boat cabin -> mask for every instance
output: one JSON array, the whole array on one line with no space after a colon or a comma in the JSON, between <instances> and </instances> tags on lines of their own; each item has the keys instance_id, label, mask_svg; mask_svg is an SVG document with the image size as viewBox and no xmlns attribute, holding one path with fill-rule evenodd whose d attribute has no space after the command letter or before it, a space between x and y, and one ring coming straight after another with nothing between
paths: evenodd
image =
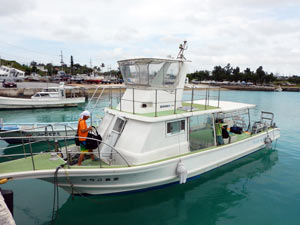
<instances>
[{"instance_id":1,"label":"boat cabin","mask_svg":"<svg viewBox=\"0 0 300 225\"><path fill-rule=\"evenodd\" d=\"M100 150L102 159L109 164L122 164L123 160L120 155L127 159L131 165L137 165L189 153L193 151L199 151L213 147L217 147L217 137L216 122L222 120L222 126L229 133L231 127L242 125L237 123L237 116L241 118L243 129L245 131L250 129L250 122L244 122L248 117L249 109L255 107L254 105L220 101L219 96L213 101L207 92L204 98L197 99L194 90L188 92L187 96L183 95L186 72L186 65L187 61L183 59L173 59L144 58L118 61L126 86L126 90L117 107L105 109L105 115L99 128L99 132L106 144L101 144ZM248 137L251 134L243 132L243 136L232 133L223 139L226 144L231 143L239 139ZM118 154L112 152L111 147L117 148ZM231 114L235 112L235 119ZM184 96L186 100L183 101Z\"/></svg>"},{"instance_id":2,"label":"boat cabin","mask_svg":"<svg viewBox=\"0 0 300 225\"><path fill-rule=\"evenodd\" d=\"M44 88L41 92L37 92L36 94L31 97L32 99L47 98L66 98L66 90L65 92L66 86L65 88L64 83L60 83L62 84L58 87L50 87Z\"/></svg>"},{"instance_id":3,"label":"boat cabin","mask_svg":"<svg viewBox=\"0 0 300 225\"><path fill-rule=\"evenodd\" d=\"M126 86L126 90L117 109L128 112L135 113L148 113L166 111L174 108L174 99L177 103L176 107L181 107L181 101L185 80L187 68L184 59L172 59L150 58L141 58L137 59L122 60L118 62Z\"/></svg>"}]
</instances>

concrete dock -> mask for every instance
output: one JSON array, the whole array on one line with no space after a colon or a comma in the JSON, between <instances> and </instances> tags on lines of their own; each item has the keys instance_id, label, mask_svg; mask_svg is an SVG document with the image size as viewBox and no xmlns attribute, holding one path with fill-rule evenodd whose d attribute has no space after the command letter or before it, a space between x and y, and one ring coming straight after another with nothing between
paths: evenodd
<instances>
[{"instance_id":1,"label":"concrete dock","mask_svg":"<svg viewBox=\"0 0 300 225\"><path fill-rule=\"evenodd\" d=\"M16 225L16 224L10 211L7 206L0 190L0 225Z\"/></svg>"},{"instance_id":2,"label":"concrete dock","mask_svg":"<svg viewBox=\"0 0 300 225\"><path fill-rule=\"evenodd\" d=\"M12 97L29 98L37 92L42 91L43 88L52 87L57 87L60 85L56 83L31 82L19 82L21 83L17 83L17 88L6 88L0 87L0 96L7 97ZM95 90L99 87L98 91L99 93L101 92L104 87L105 89L104 93L108 93L110 92L110 88L114 89L118 88L118 91L120 88L125 90L124 84L97 85L85 84L66 84L66 86L71 86L76 88L72 91L77 95L75 96L83 96L88 98L89 97L93 94ZM66 89L66 95L68 96L71 92L70 90Z\"/></svg>"}]
</instances>

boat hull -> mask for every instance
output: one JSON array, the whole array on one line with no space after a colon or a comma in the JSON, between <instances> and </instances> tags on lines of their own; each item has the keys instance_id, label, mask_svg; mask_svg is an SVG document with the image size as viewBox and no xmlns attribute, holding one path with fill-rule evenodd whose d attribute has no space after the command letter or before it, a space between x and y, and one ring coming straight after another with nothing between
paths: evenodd
<instances>
[{"instance_id":1,"label":"boat hull","mask_svg":"<svg viewBox=\"0 0 300 225\"><path fill-rule=\"evenodd\" d=\"M280 136L280 130L276 128L266 132L262 132L243 140L209 149L196 151L173 158L136 166L126 167L114 167L105 168L87 167L73 167L69 170L67 167L59 169L57 173L57 184L69 193L80 194L101 195L137 191L155 188L178 182L180 178L177 173L178 165L180 161L186 170L188 179L202 174L248 155L266 147L266 138L270 137L273 142ZM49 170L40 170L21 172L16 172L0 174L0 178L27 179L38 178L53 183L54 179L55 169Z\"/></svg>"},{"instance_id":2,"label":"boat hull","mask_svg":"<svg viewBox=\"0 0 300 225\"><path fill-rule=\"evenodd\" d=\"M85 98L84 97L72 98L50 99L52 98L42 99L30 99L18 98L0 97L0 109L20 109L41 108L46 108L67 107L73 107L85 102Z\"/></svg>"},{"instance_id":3,"label":"boat hull","mask_svg":"<svg viewBox=\"0 0 300 225\"><path fill-rule=\"evenodd\" d=\"M157 187L177 182L179 181L179 177L176 172L178 164L181 160L187 171L187 178L191 178L199 175L245 156L266 147L265 140L268 135L273 141L281 136L280 135L278 127L267 134L266 132L256 135L245 140L204 151L197 151L183 156L160 162L139 166L124 168L106 169L108 168L90 169L71 169L66 173L63 168L58 174L58 183L61 188L65 189L68 193L99 195L135 191ZM43 179L53 183L53 177ZM69 177L65 177L67 173Z\"/></svg>"}]
</instances>

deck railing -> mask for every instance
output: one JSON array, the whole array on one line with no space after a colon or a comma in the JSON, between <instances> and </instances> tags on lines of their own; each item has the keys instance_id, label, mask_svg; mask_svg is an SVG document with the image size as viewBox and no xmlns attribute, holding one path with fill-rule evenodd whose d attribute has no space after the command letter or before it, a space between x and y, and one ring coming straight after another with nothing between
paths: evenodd
<instances>
[{"instance_id":1,"label":"deck railing","mask_svg":"<svg viewBox=\"0 0 300 225\"><path fill-rule=\"evenodd\" d=\"M39 170L39 168L36 168L36 162L35 155L47 154L51 153L51 155L55 157L59 157L64 160L64 164L69 168L75 165L72 159L78 159L77 155L81 154L79 147L77 148L73 145L67 144L66 140L74 140L75 136L50 136L56 140L54 142L48 142L49 145L53 147L51 150L47 149L43 151L39 152L34 152L33 145L42 141L35 142L31 142L31 139L45 138L40 136L32 136L30 137L12 137L0 138L4 140L8 138L13 139L22 139L20 140L29 139L21 143L20 145L16 145L0 148L0 150L4 150L21 147L23 148L24 152L19 154L10 154L0 155L0 159L5 158L12 160L13 157L15 159L31 157L32 170ZM82 153L87 155L94 154L98 159L100 169L105 165L109 167L112 166L108 165L103 161L101 159L104 153L101 152L101 148L100 145L104 145L108 146L110 150L110 154L116 154L125 162L121 165L112 165L114 166L125 166L129 167L131 166L127 160L123 155L119 153L119 151L105 142L101 142L96 149L95 148L92 152L88 152ZM59 138L64 138L64 145L61 145L57 140ZM75 168L87 167L91 167L89 166L95 167L94 163L93 165L83 165L80 167ZM98 141L100 140L88 137L84 138L91 140ZM29 149L29 153L25 150L28 145Z\"/></svg>"},{"instance_id":2,"label":"deck railing","mask_svg":"<svg viewBox=\"0 0 300 225\"><path fill-rule=\"evenodd\" d=\"M190 107L186 107L185 111L193 111L195 102L199 100L204 100L204 110L208 109L210 105L210 101L213 100L217 101L217 107L219 107L220 99L220 87L199 88L194 86L190 88L182 88L168 89L164 88L158 89L150 89L154 91L154 97L151 102L154 106L154 116L157 117L158 115L158 104L170 104L174 105L173 110L173 114L178 113L178 105L184 101L188 103ZM106 89L106 94L103 94L103 89L100 94L96 101L97 104L101 98L103 105L106 105L106 107L122 111L124 110L123 106L125 102L132 102L132 108L131 113L136 114L136 103L144 103L144 102L137 100L136 93L137 88L129 87L124 88L116 87L110 87ZM173 93L174 97L172 101L160 101L159 91L167 91ZM132 90L132 95L130 99L126 99L122 97L126 89ZM95 88L95 91L89 101L89 105L92 105L91 100L95 98L95 93L99 90ZM177 95L183 93L182 100L178 100L181 98ZM116 109L116 107L119 103L119 107L120 108ZM214 90L214 92L211 91Z\"/></svg>"}]
</instances>

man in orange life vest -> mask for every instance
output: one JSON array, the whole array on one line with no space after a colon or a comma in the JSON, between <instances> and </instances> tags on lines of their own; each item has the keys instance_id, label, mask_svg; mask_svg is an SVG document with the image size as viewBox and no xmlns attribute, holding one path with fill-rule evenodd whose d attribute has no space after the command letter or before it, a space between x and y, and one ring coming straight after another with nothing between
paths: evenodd
<instances>
[{"instance_id":1,"label":"man in orange life vest","mask_svg":"<svg viewBox=\"0 0 300 225\"><path fill-rule=\"evenodd\" d=\"M88 132L93 129L91 128L93 127L87 127L86 122L86 121L90 116L90 112L88 111L84 111L80 114L80 118L78 122L78 134L80 143L80 147L81 153L78 162L78 166L80 166L82 161L84 160L85 153L88 152L92 152L92 150L86 149L86 137L88 136ZM95 155L91 154L91 159L95 161L94 156Z\"/></svg>"}]
</instances>

